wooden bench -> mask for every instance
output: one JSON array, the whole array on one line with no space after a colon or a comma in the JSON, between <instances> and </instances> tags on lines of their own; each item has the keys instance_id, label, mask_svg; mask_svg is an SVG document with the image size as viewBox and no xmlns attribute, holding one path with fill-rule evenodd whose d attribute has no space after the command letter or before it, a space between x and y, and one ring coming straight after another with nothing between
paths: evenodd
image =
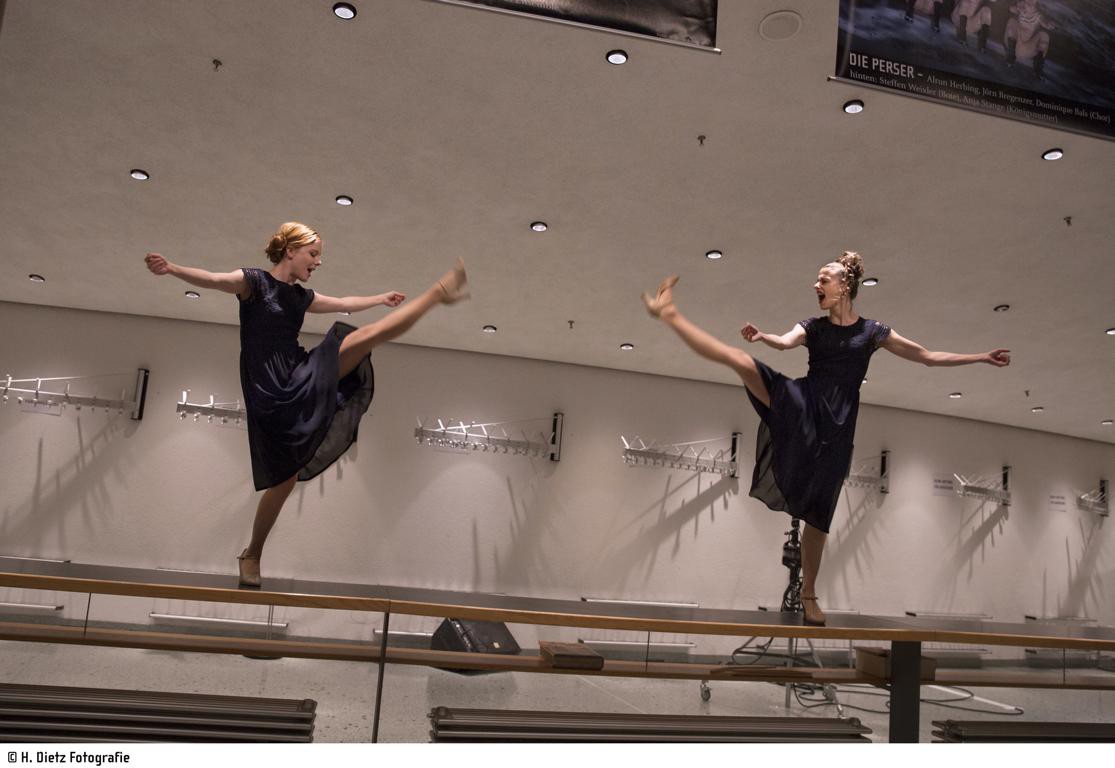
<instances>
[{"instance_id":1,"label":"wooden bench","mask_svg":"<svg viewBox=\"0 0 1115 768\"><path fill-rule=\"evenodd\" d=\"M49 686L0 684L0 742L312 742L317 701L301 700Z\"/></svg>"},{"instance_id":2,"label":"wooden bench","mask_svg":"<svg viewBox=\"0 0 1115 768\"><path fill-rule=\"evenodd\" d=\"M856 718L802 718L651 715L476 709L437 707L430 712L432 742L803 742L807 743L870 742L866 735L872 732Z\"/></svg>"}]
</instances>

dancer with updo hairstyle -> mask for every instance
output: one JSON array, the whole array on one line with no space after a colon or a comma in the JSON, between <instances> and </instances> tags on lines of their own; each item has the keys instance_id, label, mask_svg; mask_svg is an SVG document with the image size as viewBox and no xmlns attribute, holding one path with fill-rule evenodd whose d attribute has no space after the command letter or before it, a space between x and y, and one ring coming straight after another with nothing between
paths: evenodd
<instances>
[{"instance_id":1,"label":"dancer with updo hairstyle","mask_svg":"<svg viewBox=\"0 0 1115 768\"><path fill-rule=\"evenodd\" d=\"M274 266L269 271L248 267L221 274L174 264L155 252L145 255L146 266L156 275L172 275L192 285L235 294L239 301L241 332L240 372L247 416L248 435L255 490L264 492L258 504L250 543L238 557L241 586L260 587L260 560L267 537L296 482L317 476L341 456L356 439L360 420L373 398L373 371L370 357L371 349L402 334L437 303L451 304L468 297L467 278L462 261L417 298L375 322L359 328L336 321L318 346L307 352L297 342L306 311L318 313L358 312L379 305L398 307L407 297L396 290L369 296L331 297L300 286L322 265L323 242L317 232L298 222L287 222L273 236L264 251Z\"/></svg>"},{"instance_id":2,"label":"dancer with updo hairstyle","mask_svg":"<svg viewBox=\"0 0 1115 768\"><path fill-rule=\"evenodd\" d=\"M859 316L853 306L864 271L860 254L846 251L835 261L822 266L814 286L819 306L828 315L805 319L781 336L764 333L748 322L740 332L749 343L760 341L777 351L807 345L810 363L806 377L791 380L740 349L718 340L680 314L672 297L678 276L663 279L654 298L642 294L648 312L668 325L699 355L734 369L743 381L749 399L760 418L751 496L806 523L801 545L803 619L806 624L823 625L826 619L817 602L816 579L840 491L850 467L861 386L872 354L881 347L907 360L930 366L953 366L984 362L999 367L1010 365L1009 349L997 349L981 354L958 354L928 350L892 331L886 324Z\"/></svg>"}]
</instances>

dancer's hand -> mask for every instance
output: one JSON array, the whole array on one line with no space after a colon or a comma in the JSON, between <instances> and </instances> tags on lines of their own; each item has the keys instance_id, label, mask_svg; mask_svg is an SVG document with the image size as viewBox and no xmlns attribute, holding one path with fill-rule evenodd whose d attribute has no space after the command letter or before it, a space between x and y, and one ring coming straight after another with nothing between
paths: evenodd
<instances>
[{"instance_id":1,"label":"dancer's hand","mask_svg":"<svg viewBox=\"0 0 1115 768\"><path fill-rule=\"evenodd\" d=\"M405 294L397 291L390 291L380 296L380 303L389 307L395 307L401 304L406 298Z\"/></svg>"},{"instance_id":2,"label":"dancer's hand","mask_svg":"<svg viewBox=\"0 0 1115 768\"><path fill-rule=\"evenodd\" d=\"M165 275L170 273L171 269L171 264L162 255L155 253L147 253L145 257L145 262L148 269L156 275Z\"/></svg>"},{"instance_id":3,"label":"dancer's hand","mask_svg":"<svg viewBox=\"0 0 1115 768\"><path fill-rule=\"evenodd\" d=\"M648 312L652 317L660 318L665 310L673 305L672 293L672 289L679 279L678 275L671 275L663 280L660 284L657 290L656 296L652 299L645 293L642 294L642 299L646 307Z\"/></svg>"},{"instance_id":4,"label":"dancer's hand","mask_svg":"<svg viewBox=\"0 0 1115 768\"><path fill-rule=\"evenodd\" d=\"M753 343L757 341L761 341L764 334L760 331L751 323L746 323L741 330L741 335L749 342Z\"/></svg>"},{"instance_id":5,"label":"dancer's hand","mask_svg":"<svg viewBox=\"0 0 1115 768\"><path fill-rule=\"evenodd\" d=\"M1004 367L1010 365L1010 355L1008 349L996 349L985 354L985 362L993 365L997 367Z\"/></svg>"}]
</instances>

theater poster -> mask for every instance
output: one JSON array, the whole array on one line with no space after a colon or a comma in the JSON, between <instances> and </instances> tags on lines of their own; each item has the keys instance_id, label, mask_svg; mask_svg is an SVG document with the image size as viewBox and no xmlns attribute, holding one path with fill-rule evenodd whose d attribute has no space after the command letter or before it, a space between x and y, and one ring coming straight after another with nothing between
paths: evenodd
<instances>
[{"instance_id":1,"label":"theater poster","mask_svg":"<svg viewBox=\"0 0 1115 768\"><path fill-rule=\"evenodd\" d=\"M1115 0L841 0L835 77L991 114L1065 130L1090 134L1111 140L1115 138Z\"/></svg>"}]
</instances>

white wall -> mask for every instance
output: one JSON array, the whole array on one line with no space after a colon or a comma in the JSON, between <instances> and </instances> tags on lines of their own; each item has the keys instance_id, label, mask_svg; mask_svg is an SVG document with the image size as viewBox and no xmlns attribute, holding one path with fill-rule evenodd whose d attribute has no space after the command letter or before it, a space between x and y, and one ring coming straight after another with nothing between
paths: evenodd
<instances>
[{"instance_id":1,"label":"white wall","mask_svg":"<svg viewBox=\"0 0 1115 768\"><path fill-rule=\"evenodd\" d=\"M375 354L377 393L354 451L319 479L299 485L273 532L264 561L265 574L318 580L409 585L578 599L580 595L700 602L703 607L777 606L787 577L779 553L789 519L747 497L757 418L738 387L519 359L390 344ZM181 389L192 388L192 400L239 398L237 327L0 303L0 372L19 377L125 372L152 369L144 421L85 411L55 416L21 413L14 400L1 407L0 554L70 558L76 562L233 572L235 554L245 545L257 495L251 488L246 431L178 421L174 408ZM1115 542L1108 521L1075 508L1071 496L1115 475L1115 446L990 424L864 405L857 436L857 457L891 450L891 494L881 498L860 489L846 490L835 520L820 580L823 606L893 614L908 609L987 613L1001 620L1020 620L1024 614L1081 615L1115 624ZM561 463L511 456L439 452L414 441L415 416L447 416L488 421L548 416L557 409L566 414ZM737 481L623 466L620 434L680 441L726 435L743 431L743 477ZM1001 464L1012 464L1014 503L1009 509L931 493L933 475L998 472ZM1067 509L1050 511L1050 494L1069 496ZM946 368L925 375L948 377Z\"/></svg>"}]
</instances>

